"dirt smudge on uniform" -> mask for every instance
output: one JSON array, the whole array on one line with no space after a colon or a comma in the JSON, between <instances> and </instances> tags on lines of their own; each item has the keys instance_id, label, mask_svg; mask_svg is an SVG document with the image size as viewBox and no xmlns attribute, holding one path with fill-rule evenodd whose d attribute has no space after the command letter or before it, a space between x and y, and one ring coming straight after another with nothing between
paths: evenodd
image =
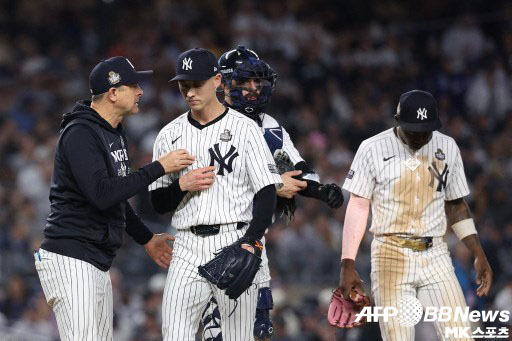
<instances>
[{"instance_id":1,"label":"dirt smudge on uniform","mask_svg":"<svg viewBox=\"0 0 512 341\"><path fill-rule=\"evenodd\" d=\"M392 221L390 230L394 233L415 234L419 234L427 228L425 221L422 220L422 216L427 207L432 203L435 189L437 185L437 179L435 179L433 188L429 186L431 179L431 175L428 169L430 165L429 161L427 157L422 156L418 158L421 163L414 171L410 170L403 161L400 166L401 175L399 180L393 185L391 196L395 201L399 208L395 219ZM410 230L414 227L414 231Z\"/></svg>"}]
</instances>

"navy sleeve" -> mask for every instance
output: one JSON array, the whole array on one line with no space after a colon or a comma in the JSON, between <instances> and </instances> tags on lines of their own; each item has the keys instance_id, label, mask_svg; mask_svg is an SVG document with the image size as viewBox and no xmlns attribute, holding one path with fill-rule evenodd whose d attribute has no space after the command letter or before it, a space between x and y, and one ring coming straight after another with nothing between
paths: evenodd
<instances>
[{"instance_id":1,"label":"navy sleeve","mask_svg":"<svg viewBox=\"0 0 512 341\"><path fill-rule=\"evenodd\" d=\"M144 224L128 202L126 202L126 231L138 244L143 245L147 243L153 236L153 234L145 224Z\"/></svg>"},{"instance_id":2,"label":"navy sleeve","mask_svg":"<svg viewBox=\"0 0 512 341\"><path fill-rule=\"evenodd\" d=\"M272 223L272 217L276 207L277 198L275 185L273 184L263 188L254 196L253 205L253 218L245 235L245 237L260 239L262 238L266 230Z\"/></svg>"},{"instance_id":3,"label":"navy sleeve","mask_svg":"<svg viewBox=\"0 0 512 341\"><path fill-rule=\"evenodd\" d=\"M153 207L157 213L162 214L173 211L178 207L183 198L189 191L182 191L179 185L179 179L174 180L169 187L161 188L151 191L150 190L151 200Z\"/></svg>"},{"instance_id":4,"label":"navy sleeve","mask_svg":"<svg viewBox=\"0 0 512 341\"><path fill-rule=\"evenodd\" d=\"M82 125L78 125L69 128L61 140L64 156L75 180L80 190L90 203L99 209L104 210L131 197L140 191L146 188L165 173L162 165L157 161L147 165L132 173L124 177L110 177L108 173L107 166L103 151L104 147L96 137L94 132L86 126Z\"/></svg>"}]
</instances>

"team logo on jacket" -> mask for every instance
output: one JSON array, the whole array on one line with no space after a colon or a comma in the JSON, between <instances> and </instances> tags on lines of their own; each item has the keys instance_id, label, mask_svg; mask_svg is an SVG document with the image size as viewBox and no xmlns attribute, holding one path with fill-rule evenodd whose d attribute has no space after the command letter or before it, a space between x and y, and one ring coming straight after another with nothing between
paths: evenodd
<instances>
[{"instance_id":1,"label":"team logo on jacket","mask_svg":"<svg viewBox=\"0 0 512 341\"><path fill-rule=\"evenodd\" d=\"M438 148L436 153L435 154L436 159L437 159L441 161L445 160L445 155L441 149L439 148Z\"/></svg>"},{"instance_id":2,"label":"team logo on jacket","mask_svg":"<svg viewBox=\"0 0 512 341\"><path fill-rule=\"evenodd\" d=\"M209 166L214 166L216 161L219 167L217 174L223 176L225 175L223 171L227 171L228 174L232 172L233 170L232 166L235 158L239 156L239 155L234 146L231 146L230 150L224 155L222 155L218 144L217 142L214 146L209 148L209 151L211 159Z\"/></svg>"},{"instance_id":3,"label":"team logo on jacket","mask_svg":"<svg viewBox=\"0 0 512 341\"><path fill-rule=\"evenodd\" d=\"M128 172L128 169L124 162L123 161L120 165L120 168L118 170L118 176L122 176L123 177L127 176Z\"/></svg>"},{"instance_id":4,"label":"team logo on jacket","mask_svg":"<svg viewBox=\"0 0 512 341\"><path fill-rule=\"evenodd\" d=\"M232 139L232 135L230 134L230 130L226 129L225 129L223 133L220 136L220 140L224 142L227 142L231 140Z\"/></svg>"},{"instance_id":5,"label":"team logo on jacket","mask_svg":"<svg viewBox=\"0 0 512 341\"><path fill-rule=\"evenodd\" d=\"M111 85L113 85L119 83L121 80L121 78L119 74L113 71L110 71L109 74L108 80Z\"/></svg>"}]
</instances>

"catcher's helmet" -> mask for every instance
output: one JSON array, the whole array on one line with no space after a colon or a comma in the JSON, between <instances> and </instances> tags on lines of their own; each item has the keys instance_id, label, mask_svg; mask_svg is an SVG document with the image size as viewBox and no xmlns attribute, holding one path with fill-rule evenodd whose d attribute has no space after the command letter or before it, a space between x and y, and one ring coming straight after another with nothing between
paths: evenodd
<instances>
[{"instance_id":1,"label":"catcher's helmet","mask_svg":"<svg viewBox=\"0 0 512 341\"><path fill-rule=\"evenodd\" d=\"M265 62L259 58L255 52L242 46L238 46L237 48L226 52L219 58L219 63L220 71L223 77L223 81L228 88L233 108L248 116L253 117L259 115L270 101L271 94L275 87L277 75L271 67ZM246 99L242 94L243 88L239 86L249 79L257 79L261 82L259 88L260 92L256 99Z\"/></svg>"}]
</instances>

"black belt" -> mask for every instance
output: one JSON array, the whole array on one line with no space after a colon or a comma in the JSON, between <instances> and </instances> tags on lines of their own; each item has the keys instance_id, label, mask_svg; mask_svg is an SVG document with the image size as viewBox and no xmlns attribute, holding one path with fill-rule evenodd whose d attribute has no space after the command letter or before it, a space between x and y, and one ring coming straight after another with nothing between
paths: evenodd
<instances>
[{"instance_id":1,"label":"black belt","mask_svg":"<svg viewBox=\"0 0 512 341\"><path fill-rule=\"evenodd\" d=\"M220 230L221 224L217 224L213 225L199 225L190 227L190 231L194 234L203 237L214 235L218 234ZM245 222L238 222L237 225L236 230L241 229L247 225L247 223Z\"/></svg>"}]
</instances>

